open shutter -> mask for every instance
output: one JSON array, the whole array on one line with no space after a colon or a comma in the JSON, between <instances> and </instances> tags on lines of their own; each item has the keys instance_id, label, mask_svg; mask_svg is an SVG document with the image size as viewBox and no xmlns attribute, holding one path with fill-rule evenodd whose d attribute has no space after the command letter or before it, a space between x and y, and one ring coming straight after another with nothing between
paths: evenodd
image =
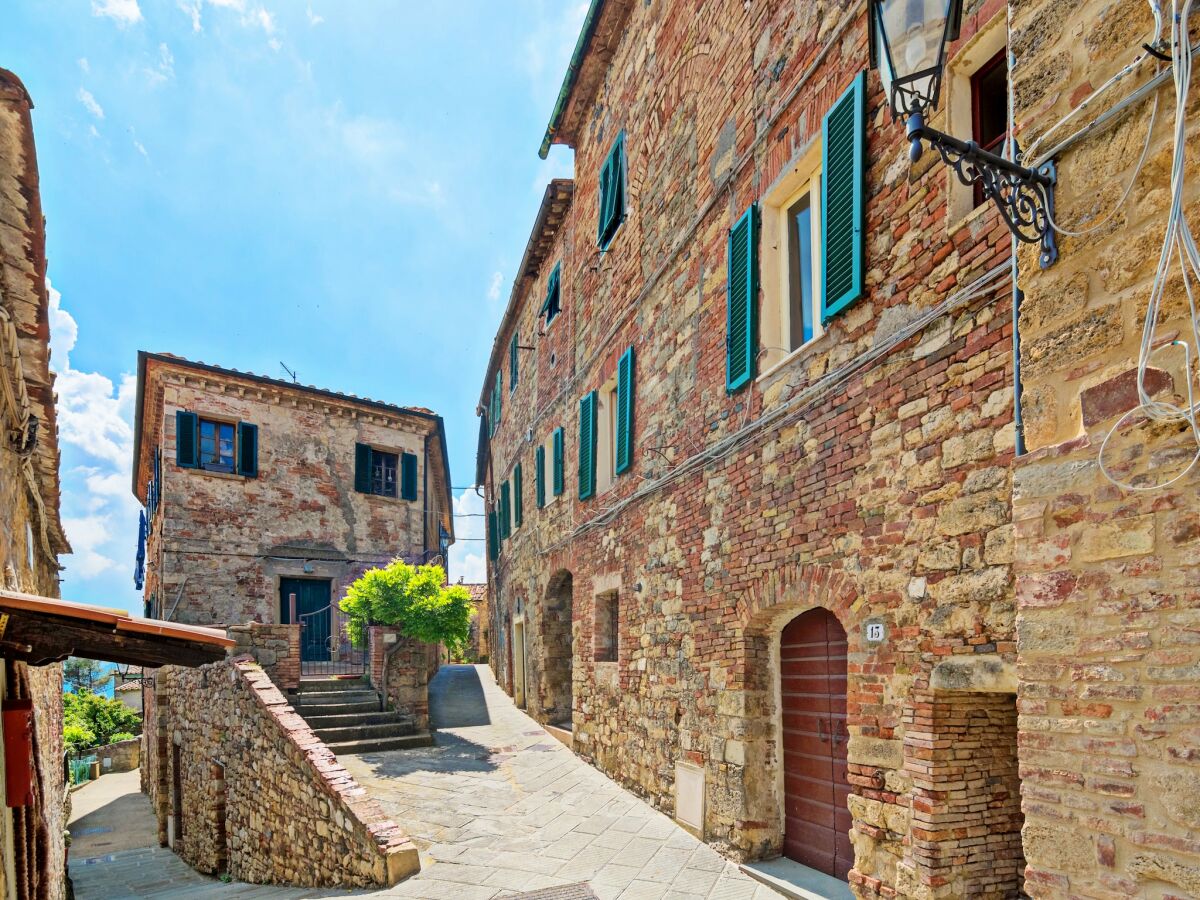
<instances>
[{"instance_id":1,"label":"open shutter","mask_svg":"<svg viewBox=\"0 0 1200 900\"><path fill-rule=\"evenodd\" d=\"M633 419L636 395L634 377L634 350L631 345L622 355L618 364L617 393L616 450L615 471L618 475L629 469L632 463Z\"/></svg>"},{"instance_id":2,"label":"open shutter","mask_svg":"<svg viewBox=\"0 0 1200 900\"><path fill-rule=\"evenodd\" d=\"M518 352L518 337L515 333L510 342L510 392L514 390L518 382L519 373Z\"/></svg>"},{"instance_id":3,"label":"open shutter","mask_svg":"<svg viewBox=\"0 0 1200 900\"><path fill-rule=\"evenodd\" d=\"M821 218L822 230L822 283L821 310L822 322L826 322L859 298L863 294L864 270L864 204L865 86L866 76L864 71L827 112L823 121L823 164Z\"/></svg>"},{"instance_id":4,"label":"open shutter","mask_svg":"<svg viewBox=\"0 0 1200 900\"><path fill-rule=\"evenodd\" d=\"M408 453L401 453L401 498L407 500L416 500L418 491L417 482L418 457L414 454Z\"/></svg>"},{"instance_id":5,"label":"open shutter","mask_svg":"<svg viewBox=\"0 0 1200 900\"><path fill-rule=\"evenodd\" d=\"M354 484L356 492L365 493L371 493L373 458L372 448L368 445L356 442L355 449L355 467Z\"/></svg>"},{"instance_id":6,"label":"open shutter","mask_svg":"<svg viewBox=\"0 0 1200 900\"><path fill-rule=\"evenodd\" d=\"M544 507L546 502L545 487L545 445L540 445L536 448L535 455L535 494L536 504L538 508Z\"/></svg>"},{"instance_id":7,"label":"open shutter","mask_svg":"<svg viewBox=\"0 0 1200 900\"><path fill-rule=\"evenodd\" d=\"M258 472L257 460L258 456L258 426L249 423L239 422L237 428L237 442L238 446L237 461L237 474L251 478L257 477Z\"/></svg>"},{"instance_id":8,"label":"open shutter","mask_svg":"<svg viewBox=\"0 0 1200 900\"><path fill-rule=\"evenodd\" d=\"M523 521L523 476L522 467L519 463L514 467L513 478L513 497L514 527L520 527Z\"/></svg>"},{"instance_id":9,"label":"open shutter","mask_svg":"<svg viewBox=\"0 0 1200 900\"><path fill-rule=\"evenodd\" d=\"M612 156L611 151L604 161L600 174L599 193L598 230L598 242L602 249L605 245L605 233L607 226L607 214L611 193L611 182Z\"/></svg>"},{"instance_id":10,"label":"open shutter","mask_svg":"<svg viewBox=\"0 0 1200 900\"><path fill-rule=\"evenodd\" d=\"M564 429L560 427L553 432L552 489L555 496L561 495L565 489L564 466Z\"/></svg>"},{"instance_id":11,"label":"open shutter","mask_svg":"<svg viewBox=\"0 0 1200 900\"><path fill-rule=\"evenodd\" d=\"M494 509L488 513L488 542L489 558L494 561L498 558L499 552L499 537L496 511Z\"/></svg>"},{"instance_id":12,"label":"open shutter","mask_svg":"<svg viewBox=\"0 0 1200 900\"><path fill-rule=\"evenodd\" d=\"M502 540L508 539L511 534L511 499L509 482L507 480L501 484L500 507L500 536Z\"/></svg>"},{"instance_id":13,"label":"open shutter","mask_svg":"<svg viewBox=\"0 0 1200 900\"><path fill-rule=\"evenodd\" d=\"M727 308L726 360L727 376L727 391L731 393L746 385L754 377L756 359L757 325L756 316L758 285L757 236L758 225L756 205L751 204L730 231L728 241Z\"/></svg>"},{"instance_id":14,"label":"open shutter","mask_svg":"<svg viewBox=\"0 0 1200 900\"><path fill-rule=\"evenodd\" d=\"M180 410L176 414L176 444L177 464L181 467L196 468L198 464L197 435L198 420L196 414Z\"/></svg>"},{"instance_id":15,"label":"open shutter","mask_svg":"<svg viewBox=\"0 0 1200 900\"><path fill-rule=\"evenodd\" d=\"M595 491L596 469L596 461L595 454L597 429L596 414L597 392L593 391L581 398L580 405L579 428L578 472L579 499L586 499L592 497Z\"/></svg>"}]
</instances>

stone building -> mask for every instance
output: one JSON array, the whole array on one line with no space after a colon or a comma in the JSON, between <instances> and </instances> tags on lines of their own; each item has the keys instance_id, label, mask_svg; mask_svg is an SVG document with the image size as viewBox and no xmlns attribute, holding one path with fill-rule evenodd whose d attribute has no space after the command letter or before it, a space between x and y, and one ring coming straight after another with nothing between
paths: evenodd
<instances>
[{"instance_id":1,"label":"stone building","mask_svg":"<svg viewBox=\"0 0 1200 900\"><path fill-rule=\"evenodd\" d=\"M337 603L348 585L367 569L401 557L412 563L443 561L454 534L445 433L441 417L425 409L392 405L159 354L139 353L133 491L147 509L145 602L148 616L198 624L302 624L302 665L313 672L362 672L362 656L334 635L343 635Z\"/></svg>"},{"instance_id":2,"label":"stone building","mask_svg":"<svg viewBox=\"0 0 1200 900\"><path fill-rule=\"evenodd\" d=\"M781 855L850 883L858 896L1011 896L1022 887L1010 485L1014 451L1011 238L996 209L960 185L932 153L911 168L902 126L893 125L869 57L865 3L692 4L598 0L592 4L544 141L574 148L574 178L548 186L494 344L479 407L484 420L477 474L489 497L492 666L518 702L546 723L570 722L576 751L727 853L746 860ZM943 114L956 134L1004 116L1006 8L1002 2L968 2L960 38L952 45Z\"/></svg>"}]
</instances>

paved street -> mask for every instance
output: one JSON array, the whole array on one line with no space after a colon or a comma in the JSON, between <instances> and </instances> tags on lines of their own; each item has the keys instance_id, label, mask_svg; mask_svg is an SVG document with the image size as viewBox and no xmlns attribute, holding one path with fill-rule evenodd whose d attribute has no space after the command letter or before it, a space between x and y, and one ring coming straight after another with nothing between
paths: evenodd
<instances>
[{"instance_id":1,"label":"paved street","mask_svg":"<svg viewBox=\"0 0 1200 900\"><path fill-rule=\"evenodd\" d=\"M779 898L777 894L740 873L737 867L571 753L527 716L497 687L487 666L446 666L431 684L431 717L438 730L436 746L427 749L343 757L342 761L355 777L413 837L422 851L422 873L389 892L388 896L480 900L526 891L586 883L597 897L626 899Z\"/></svg>"}]
</instances>

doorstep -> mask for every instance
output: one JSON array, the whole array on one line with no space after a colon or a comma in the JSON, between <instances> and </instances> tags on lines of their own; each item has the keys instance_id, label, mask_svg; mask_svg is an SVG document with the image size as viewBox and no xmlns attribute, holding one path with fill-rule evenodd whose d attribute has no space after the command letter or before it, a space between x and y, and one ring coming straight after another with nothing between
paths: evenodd
<instances>
[{"instance_id":1,"label":"doorstep","mask_svg":"<svg viewBox=\"0 0 1200 900\"><path fill-rule=\"evenodd\" d=\"M787 897L797 900L854 900L854 896L847 883L789 859L782 857L773 860L745 863L739 867L742 872Z\"/></svg>"},{"instance_id":2,"label":"doorstep","mask_svg":"<svg viewBox=\"0 0 1200 900\"><path fill-rule=\"evenodd\" d=\"M571 728L558 725L546 724L542 726L545 730L568 748L573 750L573 732Z\"/></svg>"}]
</instances>

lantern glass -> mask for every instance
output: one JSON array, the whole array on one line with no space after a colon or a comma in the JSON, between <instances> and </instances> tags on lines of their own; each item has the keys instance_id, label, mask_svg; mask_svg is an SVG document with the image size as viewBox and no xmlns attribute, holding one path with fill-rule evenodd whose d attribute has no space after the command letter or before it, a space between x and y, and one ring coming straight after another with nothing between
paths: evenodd
<instances>
[{"instance_id":1,"label":"lantern glass","mask_svg":"<svg viewBox=\"0 0 1200 900\"><path fill-rule=\"evenodd\" d=\"M946 43L956 36L960 8L955 0L873 0L876 56L882 81L896 115L903 115L929 107L936 107Z\"/></svg>"}]
</instances>

